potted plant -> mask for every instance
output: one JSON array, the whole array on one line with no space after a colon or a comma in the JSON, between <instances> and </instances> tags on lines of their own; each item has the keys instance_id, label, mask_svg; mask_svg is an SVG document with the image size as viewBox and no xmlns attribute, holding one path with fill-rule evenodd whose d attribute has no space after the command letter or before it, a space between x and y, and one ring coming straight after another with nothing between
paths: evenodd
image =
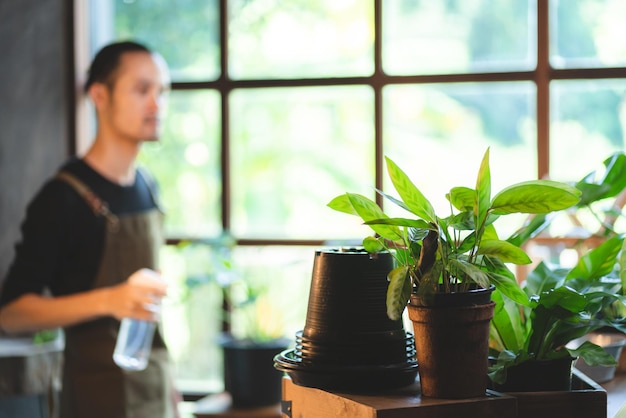
<instances>
[{"instance_id":1,"label":"potted plant","mask_svg":"<svg viewBox=\"0 0 626 418\"><path fill-rule=\"evenodd\" d=\"M615 221L622 216L621 210L626 198L626 155L618 151L604 160L601 167L589 173L573 184L581 191L581 201L565 211L575 226L575 232L580 239L573 245L581 254L588 251L573 269L549 267L549 263L542 262L531 273L524 289L531 298L531 306L522 307L496 293L493 298L500 301L492 325L492 344L500 360L492 367L491 376L498 386L506 381L505 390L524 389L568 388L571 356L579 356L574 365L597 375L601 381L610 380L614 371L614 364L604 351L611 351L613 358L617 357L622 347L625 306L623 302L626 276L620 273L624 264L620 249L623 238L615 229ZM534 363L544 365L560 358L564 375L554 383L549 379L532 379L525 383L511 382L506 373L512 367L514 376ZM584 341L600 342L607 339L607 345L602 345L603 350L590 344L581 345ZM537 215L534 222L545 222L545 215ZM547 332L547 337L536 337Z\"/></svg>"},{"instance_id":2,"label":"potted plant","mask_svg":"<svg viewBox=\"0 0 626 418\"><path fill-rule=\"evenodd\" d=\"M222 332L217 341L222 350L224 389L230 396L233 408L253 408L278 404L281 397L281 384L282 374L273 368L273 357L288 347L289 341L284 336L284 326L282 313L271 298L268 280L261 274L258 266L250 271L234 264L231 251L234 244L231 236L225 235L214 241L188 241L179 243L179 247L203 245L209 249L208 258L201 261L208 263L200 274L190 275L187 279L187 286L190 290L199 285L216 282L222 294Z\"/></svg>"},{"instance_id":3,"label":"potted plant","mask_svg":"<svg viewBox=\"0 0 626 418\"><path fill-rule=\"evenodd\" d=\"M364 247L373 252L387 250L394 254L397 265L388 275L390 281L386 301L388 317L400 318L409 301L409 316L413 322L422 395L457 399L486 395L489 324L494 309L489 295L494 286L513 301L525 305L530 302L505 263L523 264L531 262L528 255L512 242L522 236L531 235L541 224L531 223L522 228L510 241L499 239L494 223L499 217L514 213L546 213L567 208L579 201L580 190L563 183L546 180L527 181L509 186L492 197L488 148L482 160L474 188L461 186L452 188L446 195L452 209L448 216L438 216L430 202L399 167L391 159L386 158L388 174L400 198L378 191L382 196L407 211L411 218L390 217L372 200L361 195L349 193L334 198L328 205L333 209L360 217L377 235L364 240ZM467 341L454 341L460 335L467 337ZM477 297L477 301L464 301L465 297Z\"/></svg>"},{"instance_id":4,"label":"potted plant","mask_svg":"<svg viewBox=\"0 0 626 418\"><path fill-rule=\"evenodd\" d=\"M610 326L621 331L626 331L626 323L621 319L605 317L599 313L615 302L624 303L626 299L619 294L620 278L615 276L615 263L619 259L621 264L619 271L624 270L624 257L619 258L624 242L623 236L614 236L584 255L573 268L551 267L543 261L528 275L524 289L530 300L530 305L521 306L496 291L492 294L497 305L491 325L491 354L495 360L490 369L489 375L498 390L512 392L556 390L570 390L571 368L574 359L581 356L588 365L614 366L617 362L605 349L587 340L579 345L572 346L571 342L602 327ZM555 373L548 372L548 368L555 366Z\"/></svg>"},{"instance_id":5,"label":"potted plant","mask_svg":"<svg viewBox=\"0 0 626 418\"><path fill-rule=\"evenodd\" d=\"M225 390L231 395L233 406L239 408L251 408L279 404L281 397L281 384L282 374L273 367L274 356L287 349L289 342L284 336L280 315L268 297L266 285L253 283L242 278L236 278L228 284L224 293L227 308L224 312L232 326L229 331L223 334L220 343L223 349L224 379Z\"/></svg>"}]
</instances>

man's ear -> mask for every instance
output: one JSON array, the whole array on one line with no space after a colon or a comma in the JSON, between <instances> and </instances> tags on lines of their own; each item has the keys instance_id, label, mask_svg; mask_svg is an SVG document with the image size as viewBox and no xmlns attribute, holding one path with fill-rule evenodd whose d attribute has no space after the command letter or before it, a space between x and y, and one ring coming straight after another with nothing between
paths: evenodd
<instances>
[{"instance_id":1,"label":"man's ear","mask_svg":"<svg viewBox=\"0 0 626 418\"><path fill-rule=\"evenodd\" d=\"M103 83L96 82L92 84L89 88L88 93L96 109L100 110L108 102L109 98L110 91L108 86Z\"/></svg>"}]
</instances>

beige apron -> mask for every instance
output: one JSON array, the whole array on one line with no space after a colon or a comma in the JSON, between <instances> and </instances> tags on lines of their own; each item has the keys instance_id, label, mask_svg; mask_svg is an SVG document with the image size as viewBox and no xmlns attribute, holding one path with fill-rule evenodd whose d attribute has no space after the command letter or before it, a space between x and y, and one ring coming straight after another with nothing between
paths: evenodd
<instances>
[{"instance_id":1,"label":"beige apron","mask_svg":"<svg viewBox=\"0 0 626 418\"><path fill-rule=\"evenodd\" d=\"M61 410L61 418L170 418L175 416L172 394L173 394L171 367L167 351L158 330L155 334L152 351L147 369L140 371L125 371L114 364L112 357L120 323L113 318L103 318L70 327L65 330L66 342ZM156 268L158 264L158 251L163 242L162 227L162 214L158 209L117 217L109 211L106 203L101 201L84 183L68 173L60 172L57 177L69 183L85 200L98 216L103 216L107 219L104 245L101 263L92 288L111 286L122 282L140 268Z\"/></svg>"}]
</instances>

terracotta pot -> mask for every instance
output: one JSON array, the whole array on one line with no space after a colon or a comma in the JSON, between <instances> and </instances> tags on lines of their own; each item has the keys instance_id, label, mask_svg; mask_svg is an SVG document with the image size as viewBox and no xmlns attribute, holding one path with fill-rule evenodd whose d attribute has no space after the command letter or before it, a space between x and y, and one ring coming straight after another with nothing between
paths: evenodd
<instances>
[{"instance_id":1,"label":"terracotta pot","mask_svg":"<svg viewBox=\"0 0 626 418\"><path fill-rule=\"evenodd\" d=\"M490 321L493 316L495 303L489 301L493 288L489 289L478 289L468 292L447 294L443 293L436 294L434 299L425 300L417 295L412 295L408 309L409 317L413 323L422 396L455 399L485 397L488 383L487 377Z\"/></svg>"}]
</instances>

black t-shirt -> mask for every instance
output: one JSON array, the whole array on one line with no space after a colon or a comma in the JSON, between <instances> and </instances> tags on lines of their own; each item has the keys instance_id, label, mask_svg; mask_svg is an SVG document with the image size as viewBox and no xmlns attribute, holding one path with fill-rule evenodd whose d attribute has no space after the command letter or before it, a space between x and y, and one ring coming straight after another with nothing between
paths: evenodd
<instances>
[{"instance_id":1,"label":"black t-shirt","mask_svg":"<svg viewBox=\"0 0 626 418\"><path fill-rule=\"evenodd\" d=\"M26 293L41 293L47 288L56 296L72 294L90 289L98 269L102 254L105 229L105 218L95 215L82 197L65 181L53 178L46 182L28 206L25 219L21 227L22 239L15 247L16 253L0 293L0 307ZM121 215L145 211L156 207L154 184L150 179L143 176L141 170L137 173L135 183L130 186L121 186L108 180L95 171L81 159L72 158L60 169L70 173L82 181L102 200L107 203L112 213Z\"/></svg>"}]
</instances>

